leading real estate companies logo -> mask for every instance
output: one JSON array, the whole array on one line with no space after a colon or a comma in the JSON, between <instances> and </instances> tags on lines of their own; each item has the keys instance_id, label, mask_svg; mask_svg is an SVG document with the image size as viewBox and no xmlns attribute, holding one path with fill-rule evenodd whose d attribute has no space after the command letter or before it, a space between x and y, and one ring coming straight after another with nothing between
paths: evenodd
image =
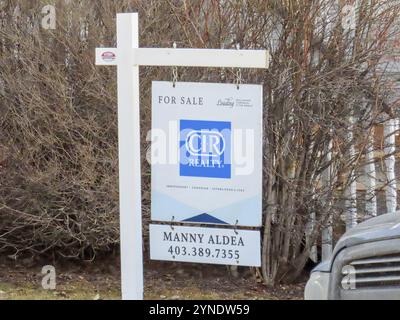
<instances>
[{"instance_id":1,"label":"leading real estate companies logo","mask_svg":"<svg viewBox=\"0 0 400 320\"><path fill-rule=\"evenodd\" d=\"M231 137L232 127L230 122L193 120L180 120L180 176L187 177L199 177L210 178L231 179Z\"/></svg>"}]
</instances>

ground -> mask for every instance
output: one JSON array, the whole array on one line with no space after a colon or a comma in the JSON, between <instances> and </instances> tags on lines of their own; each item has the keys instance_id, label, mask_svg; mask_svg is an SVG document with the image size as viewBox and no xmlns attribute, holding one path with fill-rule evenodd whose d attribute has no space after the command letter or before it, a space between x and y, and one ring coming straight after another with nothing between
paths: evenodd
<instances>
[{"instance_id":1,"label":"ground","mask_svg":"<svg viewBox=\"0 0 400 320\"><path fill-rule=\"evenodd\" d=\"M268 288L259 282L248 269L239 270L239 277L234 277L229 274L227 267L221 266L209 266L185 264L157 263L152 262L145 265L145 298L152 300L181 300L185 299L204 300L220 299L225 300L257 299L274 300L278 299L293 300L302 299L304 284L280 286L274 289ZM0 262L0 300L76 300L109 300L120 299L120 278L118 262L114 260L106 260L101 262L57 265L57 288L53 291L44 290L41 286L42 279L41 266L37 265L33 266L23 262L8 261Z\"/></svg>"}]
</instances>

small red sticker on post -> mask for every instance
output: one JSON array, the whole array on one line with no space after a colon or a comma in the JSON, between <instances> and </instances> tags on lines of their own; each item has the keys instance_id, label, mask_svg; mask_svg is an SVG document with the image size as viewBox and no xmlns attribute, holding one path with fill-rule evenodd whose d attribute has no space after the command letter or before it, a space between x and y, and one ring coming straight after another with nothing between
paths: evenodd
<instances>
[{"instance_id":1,"label":"small red sticker on post","mask_svg":"<svg viewBox=\"0 0 400 320\"><path fill-rule=\"evenodd\" d=\"M110 51L106 51L108 52L103 52L101 56L101 57L103 61L108 63L113 62L116 60L116 54Z\"/></svg>"}]
</instances>

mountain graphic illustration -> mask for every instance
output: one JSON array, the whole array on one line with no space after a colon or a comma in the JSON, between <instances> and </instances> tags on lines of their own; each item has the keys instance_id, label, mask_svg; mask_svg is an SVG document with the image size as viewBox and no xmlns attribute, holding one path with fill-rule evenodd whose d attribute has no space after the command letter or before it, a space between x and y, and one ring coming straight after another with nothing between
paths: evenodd
<instances>
[{"instance_id":1,"label":"mountain graphic illustration","mask_svg":"<svg viewBox=\"0 0 400 320\"><path fill-rule=\"evenodd\" d=\"M212 216L208 214L205 213L185 220L183 221L185 222L204 223L215 224L229 224L225 222Z\"/></svg>"}]
</instances>

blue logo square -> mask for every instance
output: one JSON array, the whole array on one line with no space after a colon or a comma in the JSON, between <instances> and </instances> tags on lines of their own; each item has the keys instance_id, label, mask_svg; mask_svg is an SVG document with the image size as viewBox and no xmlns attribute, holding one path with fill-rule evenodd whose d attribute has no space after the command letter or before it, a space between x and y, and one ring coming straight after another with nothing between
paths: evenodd
<instances>
[{"instance_id":1,"label":"blue logo square","mask_svg":"<svg viewBox=\"0 0 400 320\"><path fill-rule=\"evenodd\" d=\"M231 179L231 122L190 120L180 120L180 176L191 177L197 177Z\"/></svg>"}]
</instances>

